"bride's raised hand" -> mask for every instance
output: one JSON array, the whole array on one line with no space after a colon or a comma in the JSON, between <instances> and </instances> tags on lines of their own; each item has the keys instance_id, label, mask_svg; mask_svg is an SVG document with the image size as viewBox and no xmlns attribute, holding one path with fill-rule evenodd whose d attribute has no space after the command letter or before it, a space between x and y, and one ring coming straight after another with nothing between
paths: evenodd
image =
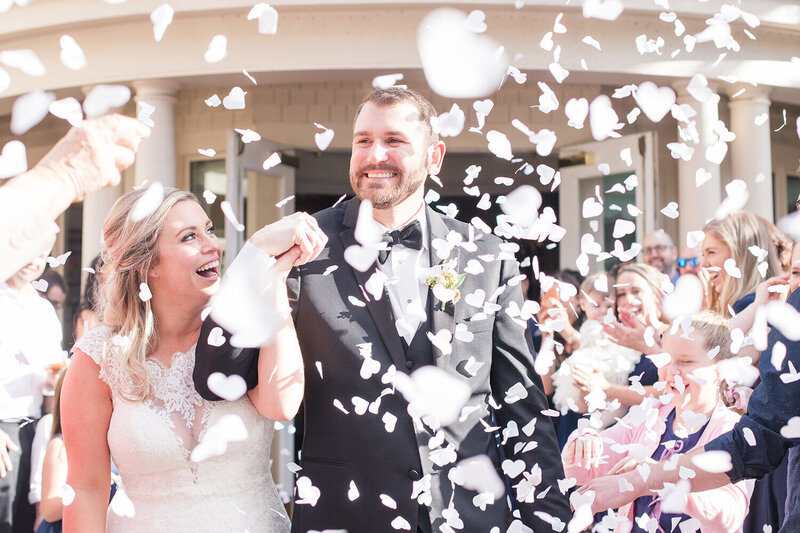
<instances>
[{"instance_id":1,"label":"bride's raised hand","mask_svg":"<svg viewBox=\"0 0 800 533\"><path fill-rule=\"evenodd\" d=\"M251 243L271 256L280 256L295 246L299 247L300 253L293 266L303 265L317 257L327 242L327 238L318 225L316 219L304 212L298 212L265 226L253 234L250 239Z\"/></svg>"}]
</instances>

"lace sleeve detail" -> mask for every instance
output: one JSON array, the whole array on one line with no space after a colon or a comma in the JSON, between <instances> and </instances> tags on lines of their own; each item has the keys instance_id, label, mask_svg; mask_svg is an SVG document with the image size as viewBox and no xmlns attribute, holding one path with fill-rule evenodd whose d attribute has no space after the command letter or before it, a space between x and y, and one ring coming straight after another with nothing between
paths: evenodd
<instances>
[{"instance_id":1,"label":"lace sleeve detail","mask_svg":"<svg viewBox=\"0 0 800 533\"><path fill-rule=\"evenodd\" d=\"M114 390L118 391L124 385L117 360L111 356L111 352L114 348L112 341L112 329L106 326L99 326L90 330L80 339L75 343L74 348L79 349L88 355L94 362L100 366L99 377Z\"/></svg>"},{"instance_id":2,"label":"lace sleeve detail","mask_svg":"<svg viewBox=\"0 0 800 533\"><path fill-rule=\"evenodd\" d=\"M74 349L79 349L88 355L96 364L101 365L103 357L103 349L105 344L109 342L111 334L110 328L106 326L99 326L90 330L75 343Z\"/></svg>"}]
</instances>

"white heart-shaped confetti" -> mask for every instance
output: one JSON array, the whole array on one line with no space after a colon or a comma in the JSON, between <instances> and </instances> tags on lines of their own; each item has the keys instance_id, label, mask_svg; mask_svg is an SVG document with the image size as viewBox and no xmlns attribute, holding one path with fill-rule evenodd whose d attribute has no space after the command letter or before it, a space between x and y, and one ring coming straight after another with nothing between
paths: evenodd
<instances>
[{"instance_id":1,"label":"white heart-shaped confetti","mask_svg":"<svg viewBox=\"0 0 800 533\"><path fill-rule=\"evenodd\" d=\"M152 294L147 283L142 282L144 283L140 283L140 289L138 295L141 301L146 302L152 298Z\"/></svg>"},{"instance_id":2,"label":"white heart-shaped confetti","mask_svg":"<svg viewBox=\"0 0 800 533\"><path fill-rule=\"evenodd\" d=\"M107 85L101 84L93 87L84 100L83 105L84 112L88 118L94 118L108 113L110 110L124 106L130 100L131 94L130 89L123 85Z\"/></svg>"},{"instance_id":3,"label":"white heart-shaped confetti","mask_svg":"<svg viewBox=\"0 0 800 533\"><path fill-rule=\"evenodd\" d=\"M28 169L26 149L25 145L20 140L12 140L5 144L0 155L0 179L6 179L23 173Z\"/></svg>"},{"instance_id":4,"label":"white heart-shaped confetti","mask_svg":"<svg viewBox=\"0 0 800 533\"><path fill-rule=\"evenodd\" d=\"M485 13L480 10L472 10L469 14L463 24L466 29L475 33L482 33L487 30L487 26L485 22Z\"/></svg>"},{"instance_id":5,"label":"white heart-shaped confetti","mask_svg":"<svg viewBox=\"0 0 800 533\"><path fill-rule=\"evenodd\" d=\"M648 118L654 122L659 122L670 110L675 103L676 99L676 95L673 89L669 87L659 87L650 81L646 81L638 86L636 93L636 102Z\"/></svg>"},{"instance_id":6,"label":"white heart-shaped confetti","mask_svg":"<svg viewBox=\"0 0 800 533\"><path fill-rule=\"evenodd\" d=\"M420 24L417 36L417 45L426 79L431 88L437 93L447 98L477 98L486 96L496 91L500 86L507 72L508 60L504 49L495 41L485 35L476 34L467 27L468 14L452 8L439 8L428 14Z\"/></svg>"},{"instance_id":7,"label":"white heart-shaped confetti","mask_svg":"<svg viewBox=\"0 0 800 533\"><path fill-rule=\"evenodd\" d=\"M60 53L60 60L68 69L77 71L87 67L87 61L83 51L77 43L74 38L68 35L63 35L60 39L61 52Z\"/></svg>"},{"instance_id":8,"label":"white heart-shaped confetti","mask_svg":"<svg viewBox=\"0 0 800 533\"><path fill-rule=\"evenodd\" d=\"M334 130L330 129L325 129L324 131L315 133L314 137L315 143L320 151L324 151L328 148L334 137Z\"/></svg>"},{"instance_id":9,"label":"white heart-shaped confetti","mask_svg":"<svg viewBox=\"0 0 800 533\"><path fill-rule=\"evenodd\" d=\"M669 202L666 207L661 210L661 213L668 217L672 219L676 219L679 217L678 208L678 204L675 202Z\"/></svg>"},{"instance_id":10,"label":"white heart-shaped confetti","mask_svg":"<svg viewBox=\"0 0 800 533\"><path fill-rule=\"evenodd\" d=\"M228 401L234 401L242 397L247 391L247 385L244 379L240 376L235 374L228 376L219 372L214 372L208 378L207 383L210 391L222 398Z\"/></svg>"},{"instance_id":11,"label":"white heart-shaped confetti","mask_svg":"<svg viewBox=\"0 0 800 533\"><path fill-rule=\"evenodd\" d=\"M83 110L80 102L72 96L52 102L49 106L50 113L57 117L67 121L73 126L79 126L83 120Z\"/></svg>"},{"instance_id":12,"label":"white heart-shaped confetti","mask_svg":"<svg viewBox=\"0 0 800 533\"><path fill-rule=\"evenodd\" d=\"M297 497L296 504L307 504L312 506L312 507L316 505L321 495L321 492L319 488L314 486L311 480L306 476L302 476L296 481L297 493Z\"/></svg>"},{"instance_id":13,"label":"white heart-shaped confetti","mask_svg":"<svg viewBox=\"0 0 800 533\"><path fill-rule=\"evenodd\" d=\"M223 35L215 35L212 39L204 56L204 60L208 63L216 63L224 59L227 55L227 37Z\"/></svg>"},{"instance_id":14,"label":"white heart-shaped confetti","mask_svg":"<svg viewBox=\"0 0 800 533\"><path fill-rule=\"evenodd\" d=\"M222 105L227 109L232 110L245 109L245 95L248 93L236 85L231 90L227 96L222 99Z\"/></svg>"},{"instance_id":15,"label":"white heart-shaped confetti","mask_svg":"<svg viewBox=\"0 0 800 533\"><path fill-rule=\"evenodd\" d=\"M214 327L210 332L207 340L209 345L217 347L221 346L225 343L226 339L223 333L222 328L218 327Z\"/></svg>"},{"instance_id":16,"label":"white heart-shaped confetti","mask_svg":"<svg viewBox=\"0 0 800 533\"><path fill-rule=\"evenodd\" d=\"M10 128L12 133L16 135L21 135L25 133L41 121L46 116L49 111L49 107L55 99L55 94L38 90L24 94L15 100L12 108Z\"/></svg>"},{"instance_id":17,"label":"white heart-shaped confetti","mask_svg":"<svg viewBox=\"0 0 800 533\"><path fill-rule=\"evenodd\" d=\"M147 189L145 193L138 199L131 212L130 218L134 223L142 220L154 212L162 204L164 193L164 188L162 182L154 181Z\"/></svg>"}]
</instances>

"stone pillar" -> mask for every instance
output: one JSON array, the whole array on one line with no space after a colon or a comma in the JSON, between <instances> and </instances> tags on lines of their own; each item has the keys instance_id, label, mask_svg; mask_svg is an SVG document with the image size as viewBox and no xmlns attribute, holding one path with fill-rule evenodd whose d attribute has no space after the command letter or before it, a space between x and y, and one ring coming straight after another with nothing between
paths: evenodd
<instances>
[{"instance_id":1,"label":"stone pillar","mask_svg":"<svg viewBox=\"0 0 800 533\"><path fill-rule=\"evenodd\" d=\"M731 97L729 104L731 118L729 130L736 134L736 138L731 144L731 179L742 179L748 185L749 199L746 208L772 222L774 218L773 203L773 183L771 159L771 131L769 123L769 89L764 87L755 87L749 84L734 84L730 90ZM763 116L766 115L766 120L762 122ZM736 96L743 88L744 92Z\"/></svg>"},{"instance_id":2,"label":"stone pillar","mask_svg":"<svg viewBox=\"0 0 800 533\"><path fill-rule=\"evenodd\" d=\"M150 104L156 108L150 118L154 123L150 137L142 141L136 157L135 168L135 182L137 186L146 181L150 182L159 181L166 186L176 186L175 126L174 110L179 83L173 80L140 80L132 82L135 92L134 98L137 104L137 116L141 108L138 104L143 103Z\"/></svg>"},{"instance_id":3,"label":"stone pillar","mask_svg":"<svg viewBox=\"0 0 800 533\"><path fill-rule=\"evenodd\" d=\"M117 186L100 190L90 195L83 201L82 224L82 238L81 267L88 267L93 259L100 252L102 235L102 226L113 204L123 194L123 186L121 182ZM81 279L85 279L84 273Z\"/></svg>"},{"instance_id":4,"label":"stone pillar","mask_svg":"<svg viewBox=\"0 0 800 533\"><path fill-rule=\"evenodd\" d=\"M685 90L690 80L682 80L673 84L677 97L677 105L690 105L698 113L692 118L697 134L697 141L686 139L678 139L696 150L690 161L678 160L679 232L677 245L679 249L685 245L687 232L702 229L708 219L712 217L721 200L720 173L720 165L709 162L706 158L706 149L717 141L717 137L712 130L715 122L719 119L718 107L720 96L714 92L706 102L699 102ZM697 187L697 175L700 170L707 181ZM709 85L710 89L715 90L714 85ZM680 123L683 129L684 123Z\"/></svg>"}]
</instances>

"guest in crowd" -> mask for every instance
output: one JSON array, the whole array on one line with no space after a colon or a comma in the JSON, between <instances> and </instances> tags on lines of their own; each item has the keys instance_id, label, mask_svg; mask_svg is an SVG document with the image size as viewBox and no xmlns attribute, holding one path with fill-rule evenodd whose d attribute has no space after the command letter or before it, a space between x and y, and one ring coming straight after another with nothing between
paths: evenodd
<instances>
[{"instance_id":1,"label":"guest in crowd","mask_svg":"<svg viewBox=\"0 0 800 533\"><path fill-rule=\"evenodd\" d=\"M61 309L67 296L67 289L65 281L62 275L57 271L51 268L47 267L39 279L47 282L47 288L41 295L49 301L57 311Z\"/></svg>"},{"instance_id":2,"label":"guest in crowd","mask_svg":"<svg viewBox=\"0 0 800 533\"><path fill-rule=\"evenodd\" d=\"M668 233L662 229L658 229L645 236L643 243L643 251L644 263L654 267L667 276L673 284L677 281L679 274L676 261L677 255L677 249L672 239Z\"/></svg>"},{"instance_id":3,"label":"guest in crowd","mask_svg":"<svg viewBox=\"0 0 800 533\"><path fill-rule=\"evenodd\" d=\"M774 250L771 238L766 228L757 216L745 211L741 211L729 215L721 220L713 220L703 228L704 240L702 245L704 277L707 281L708 293L708 309L729 317L741 311L754 301L756 288L763 280L780 274L782 270ZM763 251L754 253L754 246Z\"/></svg>"},{"instance_id":4,"label":"guest in crowd","mask_svg":"<svg viewBox=\"0 0 800 533\"><path fill-rule=\"evenodd\" d=\"M0 285L0 379L0 532L9 532L13 524L19 530L32 530L35 513L28 500L32 442L35 430L35 422L42 416L45 394L53 390L56 374L66 357L61 347L62 328L52 304L40 296L31 284L44 272L47 254L38 257Z\"/></svg>"},{"instance_id":5,"label":"guest in crowd","mask_svg":"<svg viewBox=\"0 0 800 533\"><path fill-rule=\"evenodd\" d=\"M73 321L74 321L75 341L79 339L88 331L99 325L99 321L97 317L97 308L98 298L97 291L100 281L102 262L101 258L98 254L93 260L90 265L91 272L88 272L81 301L79 306L76 310Z\"/></svg>"},{"instance_id":6,"label":"guest in crowd","mask_svg":"<svg viewBox=\"0 0 800 533\"><path fill-rule=\"evenodd\" d=\"M61 521L63 513L64 505L62 498L67 480L67 460L66 451L61 433L61 414L60 405L61 391L66 368L63 368L59 375L55 387L52 413L48 415L51 419L49 438L43 459L41 479L41 495L40 502L36 504L36 533L61 533L62 529Z\"/></svg>"},{"instance_id":7,"label":"guest in crowd","mask_svg":"<svg viewBox=\"0 0 800 533\"><path fill-rule=\"evenodd\" d=\"M697 276L700 270L702 261L702 257L699 251L699 247L691 248L687 246L682 246L680 255L676 260L680 276L689 274Z\"/></svg>"},{"instance_id":8,"label":"guest in crowd","mask_svg":"<svg viewBox=\"0 0 800 533\"><path fill-rule=\"evenodd\" d=\"M598 370L609 383L628 386L628 377L641 356L638 351L616 345L606 337L603 327L604 323L616 320L614 313L614 301L615 291L605 272L588 276L580 286L579 302L586 318L580 328L580 346L560 366L553 379L555 390L552 402L561 413L557 434L562 449L570 434L576 429L581 413L593 413L590 420L592 427L600 430L613 423L615 417L622 417L627 411L627 407L622 407L619 401L605 401L605 393L599 389L594 398L586 398L586 393L575 381L572 374L573 368L581 368L588 372Z\"/></svg>"},{"instance_id":9,"label":"guest in crowd","mask_svg":"<svg viewBox=\"0 0 800 533\"><path fill-rule=\"evenodd\" d=\"M718 366L731 356L731 330L723 317L710 312L700 312L689 320L677 320L670 332L664 335L663 348L671 359L659 369L659 379L666 384L659 399L649 398L634 408L615 425L600 433L587 424L573 434L563 452L566 475L576 478L578 484L582 485L593 479L633 470L641 463L666 460L673 456L701 446L732 428L740 417L724 405L720 396L721 377ZM649 493L620 508L615 519L611 514L603 518L603 525L617 532L685 531L678 524L694 518L703 533L727 532L732 533L741 532L752 488L752 481L739 481L705 492L687 494L685 506L662 500L662 495ZM708 356L710 350L720 350L713 359Z\"/></svg>"},{"instance_id":10,"label":"guest in crowd","mask_svg":"<svg viewBox=\"0 0 800 533\"><path fill-rule=\"evenodd\" d=\"M627 384L621 385L609 382L600 371L583 368L573 368L573 377L578 385L588 394L600 389L605 395L607 402L619 401L622 405L629 406L637 405L647 396L653 393L652 386L658 379L657 366L646 356L661 353L660 339L667 327L661 309L663 286L667 281L666 276L654 267L641 263L625 263L618 268L615 285L615 309L619 321L604 323L604 331L610 341L620 346L634 350L640 355L629 375Z\"/></svg>"},{"instance_id":11,"label":"guest in crowd","mask_svg":"<svg viewBox=\"0 0 800 533\"><path fill-rule=\"evenodd\" d=\"M800 285L800 241L796 241L793 246L791 260L791 267L789 273L789 283L790 293L794 292Z\"/></svg>"}]
</instances>

